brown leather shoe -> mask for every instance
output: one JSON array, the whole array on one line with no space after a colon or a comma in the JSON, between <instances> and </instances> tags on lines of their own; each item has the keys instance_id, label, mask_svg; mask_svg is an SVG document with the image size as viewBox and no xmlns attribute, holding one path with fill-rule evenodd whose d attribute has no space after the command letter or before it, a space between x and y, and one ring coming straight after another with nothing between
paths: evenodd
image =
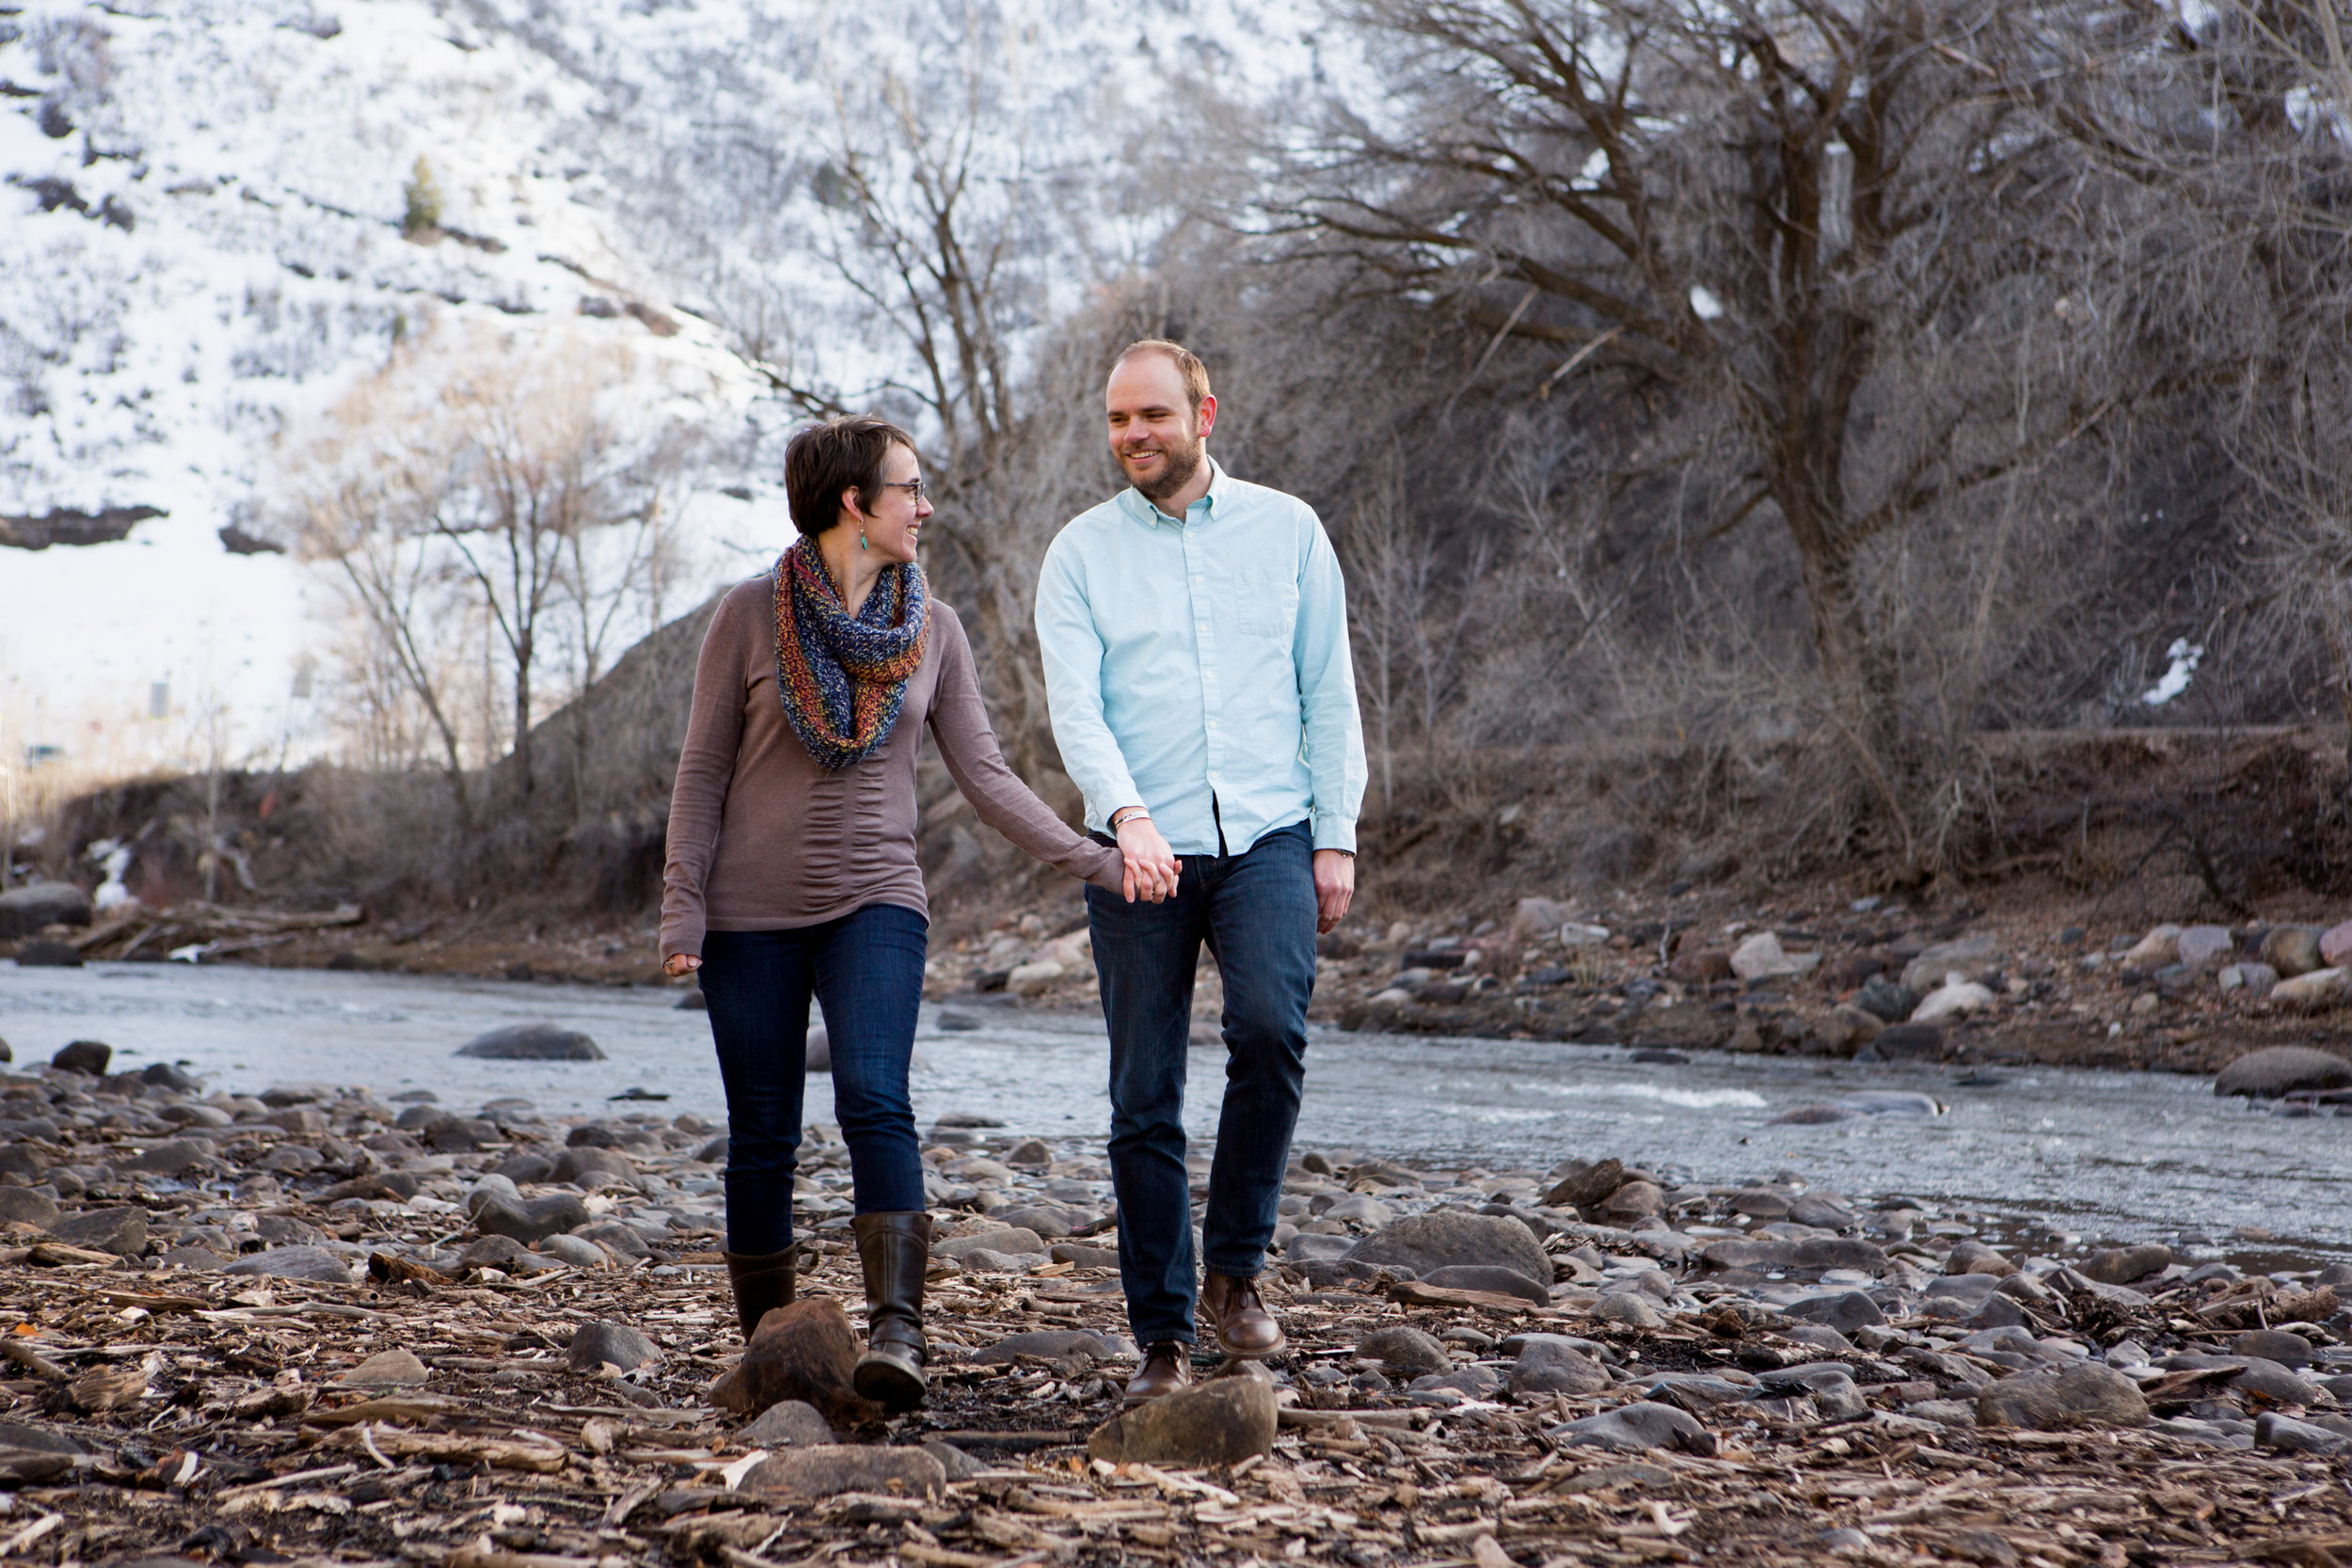
<instances>
[{"instance_id":1,"label":"brown leather shoe","mask_svg":"<svg viewBox=\"0 0 2352 1568\"><path fill-rule=\"evenodd\" d=\"M1282 1353L1287 1343L1283 1329L1266 1308L1252 1279L1240 1279L1211 1272L1206 1275L1200 1302L1213 1322L1217 1346L1230 1357L1259 1358Z\"/></svg>"},{"instance_id":2,"label":"brown leather shoe","mask_svg":"<svg viewBox=\"0 0 2352 1568\"><path fill-rule=\"evenodd\" d=\"M1141 1367L1126 1386L1125 1399L1128 1403L1139 1403L1182 1390L1190 1384L1190 1347L1181 1342L1164 1342L1149 1347Z\"/></svg>"}]
</instances>

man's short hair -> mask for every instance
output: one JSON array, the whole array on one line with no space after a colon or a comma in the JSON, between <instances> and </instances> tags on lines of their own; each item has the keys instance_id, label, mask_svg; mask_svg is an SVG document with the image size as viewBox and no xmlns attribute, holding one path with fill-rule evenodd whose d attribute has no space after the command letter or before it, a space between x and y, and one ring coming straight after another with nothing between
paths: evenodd
<instances>
[{"instance_id":1,"label":"man's short hair","mask_svg":"<svg viewBox=\"0 0 2352 1568\"><path fill-rule=\"evenodd\" d=\"M912 437L903 429L875 415L840 416L799 431L789 441L785 456L785 482L791 518L800 533L813 539L839 522L842 492L855 486L861 506L870 511L878 498L888 451L896 444L915 451Z\"/></svg>"},{"instance_id":2,"label":"man's short hair","mask_svg":"<svg viewBox=\"0 0 2352 1568\"><path fill-rule=\"evenodd\" d=\"M1201 360L1190 351L1179 343L1165 339L1146 339L1133 342L1120 353L1113 364L1113 372L1129 359L1142 353L1157 354L1169 359L1179 370L1191 408L1197 413L1204 400L1213 395L1209 376Z\"/></svg>"}]
</instances>

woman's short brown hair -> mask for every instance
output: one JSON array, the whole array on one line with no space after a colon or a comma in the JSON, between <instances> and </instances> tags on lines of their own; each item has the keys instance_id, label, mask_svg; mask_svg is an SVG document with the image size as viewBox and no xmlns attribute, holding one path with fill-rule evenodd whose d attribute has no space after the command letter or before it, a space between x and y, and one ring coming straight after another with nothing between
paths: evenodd
<instances>
[{"instance_id":1,"label":"woman's short brown hair","mask_svg":"<svg viewBox=\"0 0 2352 1568\"><path fill-rule=\"evenodd\" d=\"M878 498L888 451L895 444L914 451L914 442L903 429L875 415L841 416L802 430L789 440L785 456L785 482L791 518L800 533L813 539L839 522L843 491L855 487L861 507L870 510Z\"/></svg>"}]
</instances>

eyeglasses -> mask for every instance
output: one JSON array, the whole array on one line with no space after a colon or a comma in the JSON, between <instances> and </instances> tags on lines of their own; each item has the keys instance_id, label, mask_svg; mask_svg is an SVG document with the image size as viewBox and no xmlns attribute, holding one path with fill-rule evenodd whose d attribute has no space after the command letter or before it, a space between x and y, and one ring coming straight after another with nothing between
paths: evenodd
<instances>
[{"instance_id":1,"label":"eyeglasses","mask_svg":"<svg viewBox=\"0 0 2352 1568\"><path fill-rule=\"evenodd\" d=\"M919 477L914 480L903 482L882 482L880 487L886 488L901 488L908 490L911 499L919 502L927 497L927 481Z\"/></svg>"}]
</instances>

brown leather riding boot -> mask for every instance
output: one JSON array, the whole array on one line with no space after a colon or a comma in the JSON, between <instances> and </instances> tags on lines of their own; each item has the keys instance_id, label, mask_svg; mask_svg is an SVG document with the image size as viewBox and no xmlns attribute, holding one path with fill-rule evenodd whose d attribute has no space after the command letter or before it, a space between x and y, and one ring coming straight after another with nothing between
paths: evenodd
<instances>
[{"instance_id":1,"label":"brown leather riding boot","mask_svg":"<svg viewBox=\"0 0 2352 1568\"><path fill-rule=\"evenodd\" d=\"M724 1254L742 1335L747 1343L767 1311L793 1303L796 1291L795 1253L789 1248L771 1255Z\"/></svg>"},{"instance_id":2,"label":"brown leather riding boot","mask_svg":"<svg viewBox=\"0 0 2352 1568\"><path fill-rule=\"evenodd\" d=\"M1126 1386L1124 1398L1128 1403L1138 1403L1180 1391L1190 1384L1190 1346L1181 1342L1169 1341L1150 1346L1139 1370Z\"/></svg>"},{"instance_id":3,"label":"brown leather riding boot","mask_svg":"<svg viewBox=\"0 0 2352 1568\"><path fill-rule=\"evenodd\" d=\"M928 1347L922 1325L924 1284L930 1259L931 1222L928 1212L859 1213L852 1221L869 1307L868 1348L853 1369L853 1382L858 1393L894 1415L920 1406L926 1397Z\"/></svg>"},{"instance_id":4,"label":"brown leather riding boot","mask_svg":"<svg viewBox=\"0 0 2352 1568\"><path fill-rule=\"evenodd\" d=\"M1280 1354L1288 1343L1283 1330L1265 1307L1253 1279L1238 1278L1210 1272L1205 1276L1200 1304L1212 1321L1216 1345L1229 1356L1255 1359Z\"/></svg>"}]
</instances>

